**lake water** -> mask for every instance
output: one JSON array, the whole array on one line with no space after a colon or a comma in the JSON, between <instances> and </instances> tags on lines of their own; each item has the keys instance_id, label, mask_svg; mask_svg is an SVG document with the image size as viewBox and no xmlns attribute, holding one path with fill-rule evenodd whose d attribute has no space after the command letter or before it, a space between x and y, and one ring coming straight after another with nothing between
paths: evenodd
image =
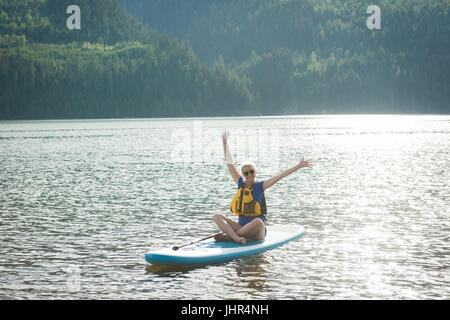
<instances>
[{"instance_id":1,"label":"lake water","mask_svg":"<svg viewBox=\"0 0 450 320\"><path fill-rule=\"evenodd\" d=\"M349 115L281 117L176 119L39 121L0 122L0 299L450 299L450 116L433 116ZM261 254L218 264L186 269L153 267L144 260L144 254L151 250L190 242L218 231L211 219L215 213L226 213L236 187L224 163L220 133L224 129L231 130L230 145L237 166L248 158L258 165L258 180L264 180L296 164L303 157L313 159L314 169L301 169L266 191L270 224L297 224L306 226L306 235L298 240Z\"/></svg>"}]
</instances>

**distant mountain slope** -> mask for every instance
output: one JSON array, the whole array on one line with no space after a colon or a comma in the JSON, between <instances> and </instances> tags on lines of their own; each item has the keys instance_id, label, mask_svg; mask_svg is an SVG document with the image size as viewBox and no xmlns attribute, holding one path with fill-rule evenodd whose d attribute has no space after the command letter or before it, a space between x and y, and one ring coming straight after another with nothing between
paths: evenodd
<instances>
[{"instance_id":1,"label":"distant mountain slope","mask_svg":"<svg viewBox=\"0 0 450 320\"><path fill-rule=\"evenodd\" d=\"M291 113L342 112L397 112L418 113L423 112L450 113L450 7L450 0L384 0L370 1L348 0L204 0L120 0L121 4L145 23L159 31L181 39L187 39L194 50L202 60L212 64L220 58L251 80L251 90L257 104L264 113L279 112ZM367 9L370 4L377 4L381 10L381 30L369 30L366 25Z\"/></svg>"},{"instance_id":2,"label":"distant mountain slope","mask_svg":"<svg viewBox=\"0 0 450 320\"><path fill-rule=\"evenodd\" d=\"M120 7L116 0L75 0L81 9L81 30L69 30L66 26L66 7L74 1L60 0L28 0L10 1L0 0L0 119L147 117L201 115L213 115L222 110L223 114L234 112L250 104L253 98L249 91L247 78L221 65L210 67L200 61L188 46L150 30Z\"/></svg>"},{"instance_id":3,"label":"distant mountain slope","mask_svg":"<svg viewBox=\"0 0 450 320\"><path fill-rule=\"evenodd\" d=\"M100 42L106 44L112 44L125 41L140 41L148 44L154 34L136 18L125 11L116 0L31 0L18 0L12 1L0 0L0 28L1 34L8 34L25 35L28 40L37 42L52 43L66 43L76 41ZM66 12L67 7L72 4L77 4L81 9L81 30L73 31L66 28L66 19L70 16Z\"/></svg>"},{"instance_id":4,"label":"distant mountain slope","mask_svg":"<svg viewBox=\"0 0 450 320\"><path fill-rule=\"evenodd\" d=\"M366 26L368 2L352 0L151 0L16 0L0 0L0 119L188 116L297 114L314 113L450 113L450 25L449 14L450 0L377 0L381 10L381 30L369 30ZM66 26L68 4L78 4L81 9L81 30L68 30ZM119 5L118 1L137 17L131 15Z\"/></svg>"},{"instance_id":5,"label":"distant mountain slope","mask_svg":"<svg viewBox=\"0 0 450 320\"><path fill-rule=\"evenodd\" d=\"M326 56L340 48L363 54L370 50L375 50L382 46L386 50L396 53L405 52L429 52L435 54L447 54L450 47L450 0L385 0L371 1L337 0L211 0L206 1L194 0L120 0L121 4L145 23L161 32L166 32L171 36L181 39L188 39L197 54L203 59L213 63L221 54L227 62L234 60L240 62L247 59L253 49L259 54L269 52L278 47L308 54L314 51L322 56ZM378 4L381 9L381 30L375 32L367 29L366 20L369 16L366 11L370 4Z\"/></svg>"}]
</instances>

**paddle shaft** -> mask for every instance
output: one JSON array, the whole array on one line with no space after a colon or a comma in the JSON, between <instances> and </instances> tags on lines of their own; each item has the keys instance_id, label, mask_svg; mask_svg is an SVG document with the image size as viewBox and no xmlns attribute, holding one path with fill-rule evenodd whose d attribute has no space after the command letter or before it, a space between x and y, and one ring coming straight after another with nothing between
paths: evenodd
<instances>
[{"instance_id":1,"label":"paddle shaft","mask_svg":"<svg viewBox=\"0 0 450 320\"><path fill-rule=\"evenodd\" d=\"M215 236L217 234L212 234L214 235L211 235L207 237L194 241L189 243L178 246L171 247L173 248L171 249L175 251L177 250L182 247L183 247L193 244L209 239Z\"/></svg>"}]
</instances>

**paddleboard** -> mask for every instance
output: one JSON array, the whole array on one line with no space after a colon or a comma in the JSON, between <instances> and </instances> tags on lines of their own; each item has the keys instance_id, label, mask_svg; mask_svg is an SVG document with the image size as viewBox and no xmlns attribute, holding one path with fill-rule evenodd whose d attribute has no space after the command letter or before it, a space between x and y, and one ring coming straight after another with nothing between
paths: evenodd
<instances>
[{"instance_id":1,"label":"paddleboard","mask_svg":"<svg viewBox=\"0 0 450 320\"><path fill-rule=\"evenodd\" d=\"M244 245L226 241L217 241L212 238L207 240L174 250L170 247L150 252L145 255L145 259L149 262L153 264L182 265L186 265L209 264L232 259L248 255L259 253L282 245L288 242L299 238L305 234L305 228L301 226L272 225L274 226L267 226L267 234L264 240L260 241L250 242Z\"/></svg>"}]
</instances>

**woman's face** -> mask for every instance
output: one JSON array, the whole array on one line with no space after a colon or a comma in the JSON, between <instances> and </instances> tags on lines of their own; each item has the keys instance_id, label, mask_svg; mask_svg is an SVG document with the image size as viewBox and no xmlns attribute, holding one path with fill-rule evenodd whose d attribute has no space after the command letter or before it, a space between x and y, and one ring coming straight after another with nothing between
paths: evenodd
<instances>
[{"instance_id":1,"label":"woman's face","mask_svg":"<svg viewBox=\"0 0 450 320\"><path fill-rule=\"evenodd\" d=\"M255 167L250 165L246 166L245 165L242 169L242 173L246 181L250 183L253 183L255 179L257 172Z\"/></svg>"}]
</instances>

